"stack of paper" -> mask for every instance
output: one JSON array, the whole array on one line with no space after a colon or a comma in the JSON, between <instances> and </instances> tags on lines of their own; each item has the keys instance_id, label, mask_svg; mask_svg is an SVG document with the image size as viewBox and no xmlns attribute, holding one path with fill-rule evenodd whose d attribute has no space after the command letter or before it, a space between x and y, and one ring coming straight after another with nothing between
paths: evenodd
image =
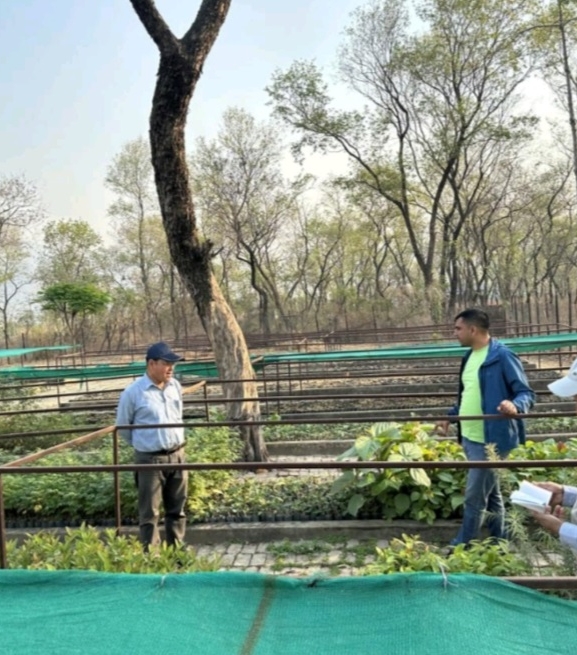
<instances>
[{"instance_id":1,"label":"stack of paper","mask_svg":"<svg viewBox=\"0 0 577 655\"><path fill-rule=\"evenodd\" d=\"M552 492L537 486L527 481L522 481L520 488L512 493L510 499L513 504L519 505L531 510L543 513L545 512L551 500Z\"/></svg>"}]
</instances>

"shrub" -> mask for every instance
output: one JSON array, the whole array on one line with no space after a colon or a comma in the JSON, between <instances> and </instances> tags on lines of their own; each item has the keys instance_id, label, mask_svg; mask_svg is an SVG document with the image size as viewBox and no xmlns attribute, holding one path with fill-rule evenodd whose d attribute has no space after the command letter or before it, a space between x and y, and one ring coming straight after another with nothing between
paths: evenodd
<instances>
[{"instance_id":1,"label":"shrub","mask_svg":"<svg viewBox=\"0 0 577 655\"><path fill-rule=\"evenodd\" d=\"M53 473L41 475L4 475L4 501L8 516L68 521L111 519L114 515L114 484L112 473ZM227 428L194 428L187 434L186 452L188 461L197 462L235 461L242 447L239 439ZM38 466L57 466L112 463L112 436L107 436L99 443L98 448L87 451L67 451L48 456L37 462ZM234 473L227 471L201 471L189 475L189 509L192 515L202 507L209 495L224 487ZM124 519L136 517L136 491L133 473L122 473L120 477L121 493L121 511ZM122 441L119 456L120 464L133 462L132 449Z\"/></svg>"},{"instance_id":2,"label":"shrub","mask_svg":"<svg viewBox=\"0 0 577 655\"><path fill-rule=\"evenodd\" d=\"M105 530L101 533L94 528L83 525L77 529L67 529L62 539L50 532L41 532L29 536L20 547L12 540L7 543L7 556L9 568L22 569L65 570L76 569L109 572L148 573L215 571L220 567L220 557L198 557L195 550L181 545L174 547L161 546L148 552L144 552L138 538L117 536L113 529Z\"/></svg>"},{"instance_id":3,"label":"shrub","mask_svg":"<svg viewBox=\"0 0 577 655\"><path fill-rule=\"evenodd\" d=\"M451 554L445 556L438 547L421 541L418 536L409 536L404 534L401 539L393 539L387 548L377 548L375 561L364 569L364 574L388 574L402 572L419 572L426 571L442 573L472 573L499 576L511 576L527 574L532 570L530 564L517 554L511 552L508 542L502 541L496 544L490 540L472 542L466 546L462 544L455 547Z\"/></svg>"},{"instance_id":4,"label":"shrub","mask_svg":"<svg viewBox=\"0 0 577 655\"><path fill-rule=\"evenodd\" d=\"M453 515L462 506L464 499L461 491L464 485L465 471L442 469L427 472L423 469L348 469L333 484L332 493L338 493L344 490L353 491L346 510L354 517L367 501L374 497L381 506L383 518L408 518L432 523L436 518L446 518ZM353 446L340 456L338 460L377 461L423 461L464 460L464 454L459 446L449 441L440 441L431 436L433 426L416 423L380 423L374 425L364 434L357 438Z\"/></svg>"}]
</instances>

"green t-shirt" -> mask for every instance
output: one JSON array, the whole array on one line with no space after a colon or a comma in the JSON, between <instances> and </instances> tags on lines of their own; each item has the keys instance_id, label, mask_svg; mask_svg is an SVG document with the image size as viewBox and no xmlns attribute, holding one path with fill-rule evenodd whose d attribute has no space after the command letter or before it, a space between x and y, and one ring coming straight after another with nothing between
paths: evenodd
<instances>
[{"instance_id":1,"label":"green t-shirt","mask_svg":"<svg viewBox=\"0 0 577 655\"><path fill-rule=\"evenodd\" d=\"M484 362L488 353L489 348L488 344L485 348L472 351L469 357L461 375L461 381L463 385L463 392L459 409L459 415L467 416L483 414L481 392L479 380L479 369ZM461 421L461 431L463 436L472 441L484 443L484 425L482 420Z\"/></svg>"}]
</instances>

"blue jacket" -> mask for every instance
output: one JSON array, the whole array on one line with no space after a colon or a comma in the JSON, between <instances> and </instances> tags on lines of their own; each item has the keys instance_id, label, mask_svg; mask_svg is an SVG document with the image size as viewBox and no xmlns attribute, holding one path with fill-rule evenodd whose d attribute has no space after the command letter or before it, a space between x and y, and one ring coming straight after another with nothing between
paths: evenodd
<instances>
[{"instance_id":1,"label":"blue jacket","mask_svg":"<svg viewBox=\"0 0 577 655\"><path fill-rule=\"evenodd\" d=\"M535 401L535 393L531 389L519 358L510 350L498 341L491 338L486 359L479 369L479 376L483 415L499 414L497 407L505 399L513 402L519 413L528 413ZM521 444L525 443L525 430L524 421L520 419L509 418L484 420L484 431L485 443L495 444L499 453L505 453ZM449 415L458 415L463 392L462 373L471 352L470 350L462 359L459 377L459 393L456 405L449 411ZM459 443L462 439L461 425L460 420L457 424Z\"/></svg>"}]
</instances>

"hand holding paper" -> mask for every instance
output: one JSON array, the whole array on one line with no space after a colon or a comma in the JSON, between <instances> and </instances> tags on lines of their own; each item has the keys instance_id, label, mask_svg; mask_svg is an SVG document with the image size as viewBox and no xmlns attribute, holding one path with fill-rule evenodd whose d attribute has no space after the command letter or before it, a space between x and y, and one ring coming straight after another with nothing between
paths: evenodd
<instances>
[{"instance_id":1,"label":"hand holding paper","mask_svg":"<svg viewBox=\"0 0 577 655\"><path fill-rule=\"evenodd\" d=\"M522 481L520 487L512 493L510 499L513 504L521 506L536 512L543 513L547 510L551 502L552 492L537 486L527 481Z\"/></svg>"}]
</instances>

